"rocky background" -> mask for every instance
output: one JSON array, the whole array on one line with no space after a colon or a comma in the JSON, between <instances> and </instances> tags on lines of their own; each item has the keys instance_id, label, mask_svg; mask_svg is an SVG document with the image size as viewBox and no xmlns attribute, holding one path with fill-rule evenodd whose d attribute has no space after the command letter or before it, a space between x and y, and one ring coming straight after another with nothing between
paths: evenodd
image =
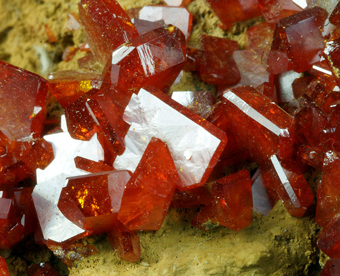
<instances>
[{"instance_id":1,"label":"rocky background","mask_svg":"<svg viewBox=\"0 0 340 276\"><path fill-rule=\"evenodd\" d=\"M84 244L90 243L95 245L99 253L78 262L70 271L48 249L37 247L31 239L24 240L13 252L0 252L7 260L11 275L26 275L25 270L28 265L45 261L51 261L62 275L150 275L295 275L318 275L327 258L316 248L316 238L319 230L312 218L293 218L287 213L282 204L278 203L268 216L254 215L254 221L251 226L238 232L223 228L218 228L206 233L191 227L190 222L197 210L181 210L171 209L161 229L155 232L140 232L142 259L135 264L120 260L115 252L111 250L105 235L84 240ZM75 57L69 62L62 61L63 50L68 46L78 46L85 41L82 29L70 32L67 27L69 13L78 13L77 6L78 0L0 0L0 59L46 77L48 73L61 70L78 68L76 60L86 54L78 51ZM234 25L231 29L224 31L217 26L221 23L204 0L195 0L186 7L194 16L194 23L190 45L198 46L200 34L205 33L210 35L229 38L237 41L242 49L247 43L245 32L246 28L263 21L262 17ZM195 74L184 73L183 80L172 89L181 90L209 90L215 93L215 87L201 82ZM119 0L120 4L125 8L133 8L151 4L159 4L160 0ZM56 43L49 43L45 28L46 23L58 39ZM62 112L57 105L51 105L50 113ZM315 179L311 178L315 185Z\"/></svg>"}]
</instances>

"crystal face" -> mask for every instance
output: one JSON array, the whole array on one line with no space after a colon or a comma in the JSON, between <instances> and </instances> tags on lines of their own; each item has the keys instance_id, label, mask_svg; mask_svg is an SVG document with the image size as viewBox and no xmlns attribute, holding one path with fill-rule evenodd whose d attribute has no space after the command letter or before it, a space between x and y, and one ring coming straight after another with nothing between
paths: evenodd
<instances>
[{"instance_id":1,"label":"crystal face","mask_svg":"<svg viewBox=\"0 0 340 276\"><path fill-rule=\"evenodd\" d=\"M29 141L31 139L39 137L41 133L46 114L46 104L48 88L48 84L46 80L37 75L4 62L0 60L0 69L1 73L0 80L0 127L1 131L8 131L13 140Z\"/></svg>"},{"instance_id":2,"label":"crystal face","mask_svg":"<svg viewBox=\"0 0 340 276\"><path fill-rule=\"evenodd\" d=\"M89 141L82 141L71 138L66 128L66 123L63 116L62 123L65 132L61 133L48 135L44 136L47 141L51 143L55 154L55 157L51 164L44 170L37 169L37 186L35 187L32 195L39 222L42 230L43 236L45 240L51 240L57 242L62 242L84 233L84 230L80 228L68 220L61 212L57 206L61 190L65 186L67 177L83 175L88 173L76 168L74 161L75 157L80 156L95 161L103 160L104 156L102 147L98 141L96 133Z\"/></svg>"},{"instance_id":3,"label":"crystal face","mask_svg":"<svg viewBox=\"0 0 340 276\"><path fill-rule=\"evenodd\" d=\"M171 24L175 26L181 30L187 39L189 39L191 33L192 21L193 16L187 9L183 7L151 6L145 6L140 10L139 15L139 19L150 21L155 21L164 20L165 24Z\"/></svg>"},{"instance_id":4,"label":"crystal face","mask_svg":"<svg viewBox=\"0 0 340 276\"><path fill-rule=\"evenodd\" d=\"M133 95L125 111L123 119L131 126L124 140L126 148L125 152L121 155L117 157L113 165L117 169L126 169L134 172L148 144L152 137L156 137L167 143L181 180L180 188L185 188L199 184L203 184L207 177L207 171L213 162L217 152L225 147L226 137L220 130L204 121L198 116L193 113L186 111L181 107L177 107L174 101L160 93L151 93L144 89L141 89L138 94ZM209 130L210 127L217 134L212 134Z\"/></svg>"},{"instance_id":5,"label":"crystal face","mask_svg":"<svg viewBox=\"0 0 340 276\"><path fill-rule=\"evenodd\" d=\"M159 139L153 137L150 141L133 175L125 187L120 209L118 214L118 218L125 226L131 230L158 230L163 222L171 201L175 188L179 181L179 177L167 145Z\"/></svg>"}]
</instances>

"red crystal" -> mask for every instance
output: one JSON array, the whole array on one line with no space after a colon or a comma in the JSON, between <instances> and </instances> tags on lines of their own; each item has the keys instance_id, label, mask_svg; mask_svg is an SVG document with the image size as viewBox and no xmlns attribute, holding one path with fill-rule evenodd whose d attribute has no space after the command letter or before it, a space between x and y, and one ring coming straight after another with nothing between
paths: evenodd
<instances>
[{"instance_id":1,"label":"red crystal","mask_svg":"<svg viewBox=\"0 0 340 276\"><path fill-rule=\"evenodd\" d=\"M49 75L49 80L52 90L52 94L62 106L65 108L87 92L94 88L100 88L101 84L101 75L97 73L77 71L59 71Z\"/></svg>"},{"instance_id":2,"label":"red crystal","mask_svg":"<svg viewBox=\"0 0 340 276\"><path fill-rule=\"evenodd\" d=\"M112 61L107 64L104 73L105 77L104 82L109 83L122 95L126 94L128 99L133 92L137 92L140 88L150 85L160 89L165 92L167 92L184 66L185 60L185 40L183 35L180 30L175 27L170 25L149 32L139 37L132 40L127 44L122 45L112 53Z\"/></svg>"},{"instance_id":3,"label":"red crystal","mask_svg":"<svg viewBox=\"0 0 340 276\"><path fill-rule=\"evenodd\" d=\"M339 276L340 274L340 259L329 259L326 263L319 276Z\"/></svg>"},{"instance_id":4,"label":"red crystal","mask_svg":"<svg viewBox=\"0 0 340 276\"><path fill-rule=\"evenodd\" d=\"M253 220L253 206L250 174L246 169L225 177L216 181L212 187L212 194L215 201L217 212L217 219L220 224L236 231L244 228L250 225Z\"/></svg>"},{"instance_id":5,"label":"red crystal","mask_svg":"<svg viewBox=\"0 0 340 276\"><path fill-rule=\"evenodd\" d=\"M298 172L295 165L291 165L293 169L288 166L284 161L280 160L274 154L266 166L261 166L261 171L265 187L266 187L270 196L275 200L280 198L284 204L288 212L293 216L301 217L305 215L314 200L314 196L309 186L302 173Z\"/></svg>"},{"instance_id":6,"label":"red crystal","mask_svg":"<svg viewBox=\"0 0 340 276\"><path fill-rule=\"evenodd\" d=\"M317 245L320 250L321 250L327 255L331 258L340 258L340 242L338 232L339 234L340 228L340 220L336 217L334 220L330 222L327 226L324 226L318 237Z\"/></svg>"},{"instance_id":7,"label":"red crystal","mask_svg":"<svg viewBox=\"0 0 340 276\"><path fill-rule=\"evenodd\" d=\"M37 75L9 64L2 61L0 61L0 70L2 73L0 79L0 125L1 129L7 130L13 138L12 140L38 138L41 134L43 127L46 114L46 103L48 88L48 84L46 80Z\"/></svg>"},{"instance_id":8,"label":"red crystal","mask_svg":"<svg viewBox=\"0 0 340 276\"><path fill-rule=\"evenodd\" d=\"M213 183L212 189L213 205L204 206L191 223L194 226L206 231L218 224L222 225L237 231L250 225L253 220L253 207L251 186L250 175L248 171L243 170L220 179Z\"/></svg>"},{"instance_id":9,"label":"red crystal","mask_svg":"<svg viewBox=\"0 0 340 276\"><path fill-rule=\"evenodd\" d=\"M179 181L179 177L175 166L166 144L157 138L152 138L146 149L142 158L136 170L129 181L126 185L123 196L120 209L118 214L118 218L129 230L158 230L161 226L169 207L176 187Z\"/></svg>"},{"instance_id":10,"label":"red crystal","mask_svg":"<svg viewBox=\"0 0 340 276\"><path fill-rule=\"evenodd\" d=\"M40 264L35 264L28 267L27 270L27 274L30 276L40 276L44 275L49 276L58 276L60 275L54 267L49 263L38 263Z\"/></svg>"},{"instance_id":11,"label":"red crystal","mask_svg":"<svg viewBox=\"0 0 340 276\"><path fill-rule=\"evenodd\" d=\"M294 140L294 120L279 107L272 102L266 97L260 94L253 88L244 86L245 87L238 87L228 91L224 94L223 101L226 115L230 123L231 130L240 140L249 151L254 160L260 164L267 161L274 154L279 152L282 157L286 158L292 155L292 148Z\"/></svg>"},{"instance_id":12,"label":"red crystal","mask_svg":"<svg viewBox=\"0 0 340 276\"><path fill-rule=\"evenodd\" d=\"M108 165L107 165L103 162L96 162L79 156L74 159L76 167L82 170L92 173L96 173L108 171L113 171L114 169L114 168Z\"/></svg>"},{"instance_id":13,"label":"red crystal","mask_svg":"<svg viewBox=\"0 0 340 276\"><path fill-rule=\"evenodd\" d=\"M324 227L328 225L333 219L337 217L338 211L340 207L339 202L340 195L339 190L338 184L340 180L338 170L339 172L340 161L335 152L327 152L323 163L322 174L322 180L317 192L317 206L316 211L315 220L320 226Z\"/></svg>"},{"instance_id":14,"label":"red crystal","mask_svg":"<svg viewBox=\"0 0 340 276\"><path fill-rule=\"evenodd\" d=\"M112 51L122 44L134 38L138 37L138 33L128 16L117 1L101 0L81 0L78 6L81 23L83 24L86 38L91 50L101 64L105 65L111 57Z\"/></svg>"},{"instance_id":15,"label":"red crystal","mask_svg":"<svg viewBox=\"0 0 340 276\"><path fill-rule=\"evenodd\" d=\"M337 5L330 16L329 19L330 22L335 25L338 26L340 25L340 3L337 4Z\"/></svg>"},{"instance_id":16,"label":"red crystal","mask_svg":"<svg viewBox=\"0 0 340 276\"><path fill-rule=\"evenodd\" d=\"M236 84L240 79L240 72L237 66L233 57L233 52L239 49L238 42L227 39L210 36L206 35L202 35L201 43L204 50L204 53L201 59L200 64L200 74L202 79L206 82L213 84Z\"/></svg>"},{"instance_id":17,"label":"red crystal","mask_svg":"<svg viewBox=\"0 0 340 276\"><path fill-rule=\"evenodd\" d=\"M116 216L115 214L119 211L124 190L124 188L130 178L130 174L126 171L114 171L112 172L105 172L93 174L86 176L75 177L69 178L67 186L63 188L60 197L58 206L62 213L71 221L83 229L96 233L101 233L106 232L113 226Z\"/></svg>"},{"instance_id":18,"label":"red crystal","mask_svg":"<svg viewBox=\"0 0 340 276\"><path fill-rule=\"evenodd\" d=\"M132 262L136 262L140 259L141 255L140 242L139 237L137 233L126 228L120 221L116 220L113 227L111 231L108 232L108 239L112 248L117 250L117 254L120 259L126 260Z\"/></svg>"},{"instance_id":19,"label":"red crystal","mask_svg":"<svg viewBox=\"0 0 340 276\"><path fill-rule=\"evenodd\" d=\"M176 190L171 203L171 207L174 208L193 208L198 207L202 205L211 205L212 203L212 198L207 188L203 187L198 187L198 188L187 191L182 191Z\"/></svg>"},{"instance_id":20,"label":"red crystal","mask_svg":"<svg viewBox=\"0 0 340 276\"><path fill-rule=\"evenodd\" d=\"M0 256L0 275L3 276L8 276L10 275L8 270L7 265L4 258Z\"/></svg>"},{"instance_id":21,"label":"red crystal","mask_svg":"<svg viewBox=\"0 0 340 276\"><path fill-rule=\"evenodd\" d=\"M231 27L233 23L243 21L251 18L256 17L261 15L261 11L258 7L257 0L209 0L208 2L215 13L221 21L225 26L223 26L227 28Z\"/></svg>"},{"instance_id":22,"label":"red crystal","mask_svg":"<svg viewBox=\"0 0 340 276\"><path fill-rule=\"evenodd\" d=\"M299 12L302 10L300 7L291 0L258 0L260 9L261 9L263 14L265 18L268 23L276 23L281 19Z\"/></svg>"},{"instance_id":23,"label":"red crystal","mask_svg":"<svg viewBox=\"0 0 340 276\"><path fill-rule=\"evenodd\" d=\"M275 70L270 70L271 73L279 73L290 70L288 64L291 64L291 68L297 72L302 72L310 69L312 65L320 60L320 56L319 55L324 46L324 40L320 31L320 29L323 25L327 17L327 12L323 9L319 7L314 7L280 20L277 24L272 45L272 50L270 54L269 66L272 67L273 63L277 63L278 59L278 55L284 59L278 63L285 64L279 71Z\"/></svg>"}]
</instances>

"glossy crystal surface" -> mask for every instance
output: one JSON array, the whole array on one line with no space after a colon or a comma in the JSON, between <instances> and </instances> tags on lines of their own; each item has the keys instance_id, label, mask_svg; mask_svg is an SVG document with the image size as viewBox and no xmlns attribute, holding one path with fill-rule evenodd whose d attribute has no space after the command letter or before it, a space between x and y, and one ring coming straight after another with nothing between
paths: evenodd
<instances>
[{"instance_id":1,"label":"glossy crystal surface","mask_svg":"<svg viewBox=\"0 0 340 276\"><path fill-rule=\"evenodd\" d=\"M134 172L143 155L144 151L152 137L156 137L167 143L181 180L179 188L184 189L195 186L199 186L204 184L217 160L224 148L227 140L225 133L209 123L203 120L199 116L184 108L179 104L172 100L167 96L158 91L150 92L142 88L138 94L133 95L125 111L123 119L130 125L129 130L126 135L124 141L126 149L123 154L117 157L113 165L117 169L126 169Z\"/></svg>"}]
</instances>

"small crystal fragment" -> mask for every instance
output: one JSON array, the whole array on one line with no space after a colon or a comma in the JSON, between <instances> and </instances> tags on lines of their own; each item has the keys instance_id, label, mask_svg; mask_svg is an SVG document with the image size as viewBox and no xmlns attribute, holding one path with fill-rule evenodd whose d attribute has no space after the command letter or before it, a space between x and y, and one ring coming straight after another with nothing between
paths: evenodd
<instances>
[{"instance_id":1,"label":"small crystal fragment","mask_svg":"<svg viewBox=\"0 0 340 276\"><path fill-rule=\"evenodd\" d=\"M243 170L218 180L212 185L212 194L215 201L216 201L217 217L219 224L227 227L236 231L238 231L250 225L253 220L253 209L252 192L250 176L249 172L247 170Z\"/></svg>"},{"instance_id":2,"label":"small crystal fragment","mask_svg":"<svg viewBox=\"0 0 340 276\"><path fill-rule=\"evenodd\" d=\"M140 10L139 15L139 19L150 21L155 21L164 20L165 24L170 24L175 26L181 30L185 36L188 41L191 33L192 21L193 16L187 9L183 7L155 6L145 6Z\"/></svg>"},{"instance_id":3,"label":"small crystal fragment","mask_svg":"<svg viewBox=\"0 0 340 276\"><path fill-rule=\"evenodd\" d=\"M96 173L108 171L113 171L114 169L114 168L108 165L107 165L103 162L96 162L79 156L74 159L76 167L84 171L92 173Z\"/></svg>"},{"instance_id":4,"label":"small crystal fragment","mask_svg":"<svg viewBox=\"0 0 340 276\"><path fill-rule=\"evenodd\" d=\"M73 59L73 58L76 54L79 49L78 47L73 46L69 46L65 48L62 56L62 60L66 62L67 62Z\"/></svg>"},{"instance_id":5,"label":"small crystal fragment","mask_svg":"<svg viewBox=\"0 0 340 276\"><path fill-rule=\"evenodd\" d=\"M81 0L79 4L78 3L80 19L84 27L86 38L91 50L94 54L99 62L104 65L107 63L110 58L112 51L122 44L134 38L138 37L138 33L128 16L117 1L101 0Z\"/></svg>"},{"instance_id":6,"label":"small crystal fragment","mask_svg":"<svg viewBox=\"0 0 340 276\"><path fill-rule=\"evenodd\" d=\"M126 184L118 215L118 219L130 230L158 230L162 224L169 207L176 187L179 181L179 177L176 168L166 144L160 140L153 137L150 141L136 169L128 183Z\"/></svg>"},{"instance_id":7,"label":"small crystal fragment","mask_svg":"<svg viewBox=\"0 0 340 276\"><path fill-rule=\"evenodd\" d=\"M120 259L126 260L132 262L136 262L140 259L141 255L140 242L139 237L137 233L126 228L120 221L116 220L114 226L111 231L108 232L108 239L110 244L113 249L117 249L117 254Z\"/></svg>"},{"instance_id":8,"label":"small crystal fragment","mask_svg":"<svg viewBox=\"0 0 340 276\"><path fill-rule=\"evenodd\" d=\"M68 16L68 21L67 28L72 31L79 30L77 29L81 28L81 25L79 21L79 16L73 13L69 13Z\"/></svg>"},{"instance_id":9,"label":"small crystal fragment","mask_svg":"<svg viewBox=\"0 0 340 276\"><path fill-rule=\"evenodd\" d=\"M134 94L125 110L124 119L130 126L129 130L124 140L126 149L123 154L117 157L113 165L117 169L125 169L134 172L138 163L141 159L145 149L152 137L156 137L167 143L181 180L178 188L183 189L188 189L203 185L207 179L223 150L227 139L225 133L219 129L174 101L162 92L156 90L151 92L141 88L138 95Z\"/></svg>"},{"instance_id":10,"label":"small crystal fragment","mask_svg":"<svg viewBox=\"0 0 340 276\"><path fill-rule=\"evenodd\" d=\"M49 24L46 24L44 25L46 34L47 34L49 44L50 43L54 43L58 41L58 39L56 37L53 32L48 25Z\"/></svg>"}]
</instances>

